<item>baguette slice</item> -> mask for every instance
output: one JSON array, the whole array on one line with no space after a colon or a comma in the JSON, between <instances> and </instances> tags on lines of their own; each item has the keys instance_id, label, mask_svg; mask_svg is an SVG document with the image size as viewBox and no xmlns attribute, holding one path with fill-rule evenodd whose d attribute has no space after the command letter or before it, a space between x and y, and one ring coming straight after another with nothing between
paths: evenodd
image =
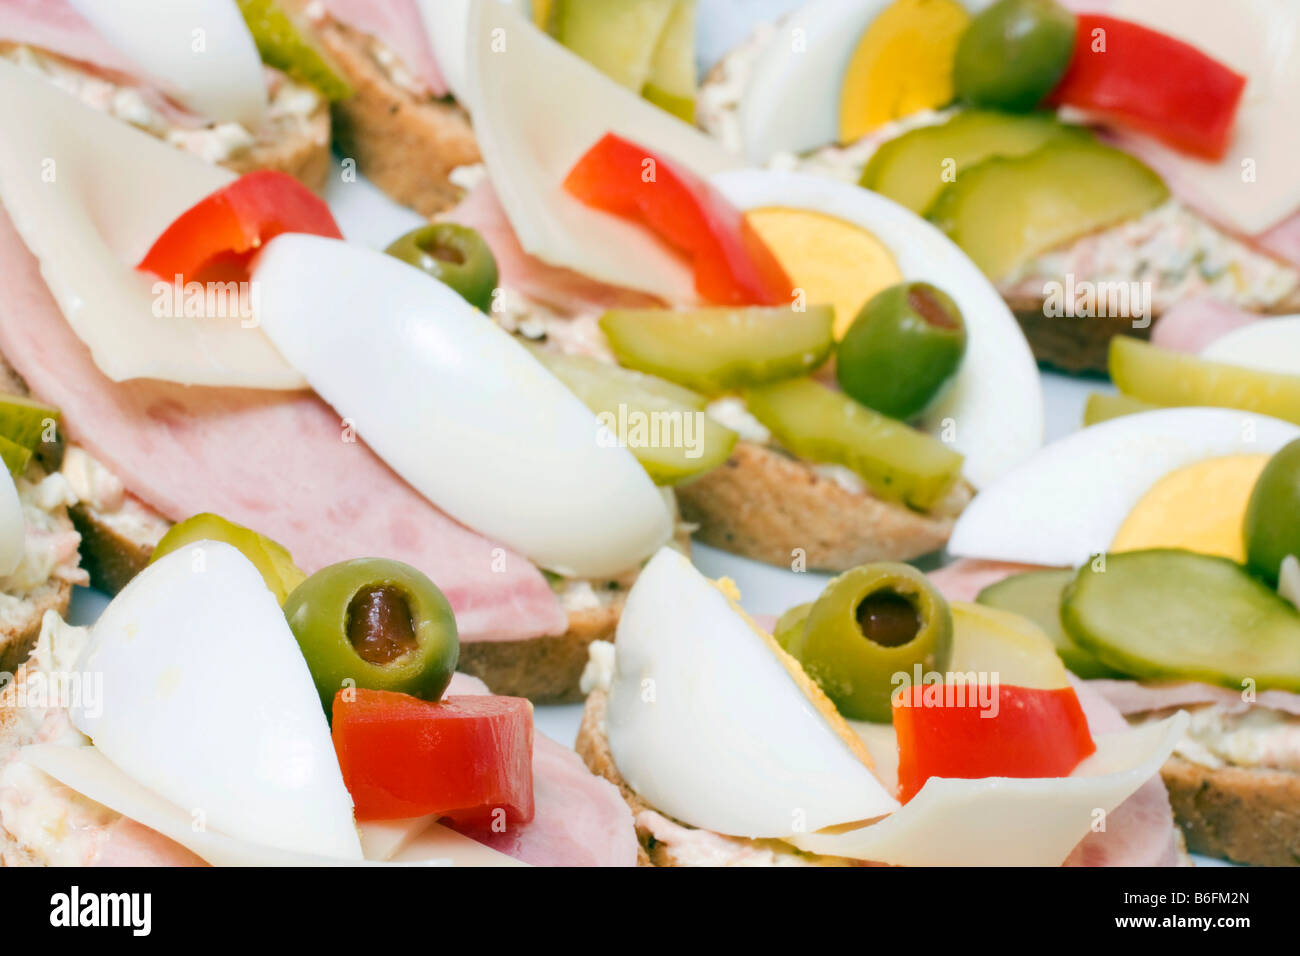
<instances>
[{"instance_id":1,"label":"baguette slice","mask_svg":"<svg viewBox=\"0 0 1300 956\"><path fill-rule=\"evenodd\" d=\"M426 217L453 206L460 199L460 189L450 182L451 171L458 167L478 163L481 158L467 112L453 102L420 95L396 83L371 53L371 38L327 17L317 22L315 37L354 90L354 96L333 105L334 135L342 156L354 159L362 173L396 202L413 208Z\"/></svg>"},{"instance_id":2,"label":"baguette slice","mask_svg":"<svg viewBox=\"0 0 1300 956\"><path fill-rule=\"evenodd\" d=\"M698 537L707 544L773 565L790 567L801 557L804 569L843 571L867 562L881 560L909 560L941 549L950 535L956 517L973 494L969 486L961 482L936 514L922 514L875 497L868 492L851 490L817 472L811 465L750 441L740 441L725 464L676 489L683 518L698 527Z\"/></svg>"},{"instance_id":3,"label":"baguette slice","mask_svg":"<svg viewBox=\"0 0 1300 956\"><path fill-rule=\"evenodd\" d=\"M1269 866L1300 866L1300 774L1285 771L1234 767L1207 768L1174 755L1161 769L1177 822L1185 836L1190 851L1242 863Z\"/></svg>"}]
</instances>

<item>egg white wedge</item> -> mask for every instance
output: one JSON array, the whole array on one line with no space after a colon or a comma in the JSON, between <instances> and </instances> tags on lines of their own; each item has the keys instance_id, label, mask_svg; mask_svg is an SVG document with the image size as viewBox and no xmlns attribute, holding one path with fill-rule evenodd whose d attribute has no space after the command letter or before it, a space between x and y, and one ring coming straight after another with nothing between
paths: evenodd
<instances>
[{"instance_id":1,"label":"egg white wedge","mask_svg":"<svg viewBox=\"0 0 1300 956\"><path fill-rule=\"evenodd\" d=\"M162 84L165 91L200 115L214 120L236 122L255 132L260 126L267 107L267 89L262 61L235 0L190 0L160 3L155 0L69 0L70 5L91 23L95 30L133 61L150 78Z\"/></svg>"},{"instance_id":2,"label":"egg white wedge","mask_svg":"<svg viewBox=\"0 0 1300 956\"><path fill-rule=\"evenodd\" d=\"M25 551L25 525L22 507L14 480L6 469L0 469L5 472L0 478L0 575L11 575L20 564Z\"/></svg>"},{"instance_id":3,"label":"egg white wedge","mask_svg":"<svg viewBox=\"0 0 1300 956\"><path fill-rule=\"evenodd\" d=\"M1242 411L1184 406L1129 415L1091 426L1045 447L1029 461L979 492L957 521L947 549L950 555L1050 566L1076 566L1108 550L1124 520L1150 488L1170 471L1203 459L1236 454L1272 453L1300 435L1300 427L1272 418Z\"/></svg>"},{"instance_id":4,"label":"egg white wedge","mask_svg":"<svg viewBox=\"0 0 1300 956\"><path fill-rule=\"evenodd\" d=\"M1162 721L1115 733L1093 735L1098 749L1065 778L1020 778L994 777L973 779L931 778L901 809L876 823L842 832L796 834L787 841L808 852L903 866L1058 866L1097 823L1157 774L1185 732L1190 717L1181 712Z\"/></svg>"},{"instance_id":5,"label":"egg white wedge","mask_svg":"<svg viewBox=\"0 0 1300 956\"><path fill-rule=\"evenodd\" d=\"M1300 375L1300 315L1257 320L1215 339L1201 351L1201 356L1206 359L1275 373Z\"/></svg>"},{"instance_id":6,"label":"egg white wedge","mask_svg":"<svg viewBox=\"0 0 1300 956\"><path fill-rule=\"evenodd\" d=\"M840 92L848 65L863 32L892 0L812 0L778 23L755 60L739 106L739 118L745 155L750 164L763 165L776 153L799 153L837 141Z\"/></svg>"},{"instance_id":7,"label":"egg white wedge","mask_svg":"<svg viewBox=\"0 0 1300 956\"><path fill-rule=\"evenodd\" d=\"M759 630L719 588L676 551L664 548L647 564L630 593L617 630L615 667L607 714L608 737L615 763L631 787L657 809L685 823L726 834L755 838L786 836L793 832L879 817L899 806L864 762L865 752L829 702L766 634Z\"/></svg>"},{"instance_id":8,"label":"egg white wedge","mask_svg":"<svg viewBox=\"0 0 1300 956\"><path fill-rule=\"evenodd\" d=\"M269 243L255 264L254 279L261 287L260 324L279 349L342 417L340 436L348 426L413 487L454 518L556 572L581 577L612 575L635 567L669 539L674 519L664 497L628 449L617 446L593 413L515 339L445 285L396 258L328 238L284 234Z\"/></svg>"},{"instance_id":9,"label":"egg white wedge","mask_svg":"<svg viewBox=\"0 0 1300 956\"><path fill-rule=\"evenodd\" d=\"M951 386L919 423L922 429L944 439L965 456L964 476L979 489L1029 458L1043 444L1044 406L1039 372L1021 329L998 292L957 246L927 222L893 201L856 186L805 174L742 169L713 176L712 183L740 210L781 207L813 211L838 218L870 233L889 250L905 280L926 280L951 295L963 314L967 332L966 354Z\"/></svg>"},{"instance_id":10,"label":"egg white wedge","mask_svg":"<svg viewBox=\"0 0 1300 956\"><path fill-rule=\"evenodd\" d=\"M102 695L85 695L69 710L72 723L93 741L95 749L139 785L178 808L195 824L234 839L291 853L358 861L363 854L353 819L353 805L342 778L324 712L304 658L276 600L256 568L235 547L204 540L171 553L145 569L111 601L94 627L75 669L102 682Z\"/></svg>"},{"instance_id":11,"label":"egg white wedge","mask_svg":"<svg viewBox=\"0 0 1300 956\"><path fill-rule=\"evenodd\" d=\"M470 5L463 91L473 116L478 144L500 202L524 250L547 262L611 284L650 293L673 303L697 302L691 271L683 258L640 225L588 207L563 190L563 180L580 157L607 133L617 133L703 177L738 164L715 140L625 88L533 26L505 3L481 2Z\"/></svg>"},{"instance_id":12,"label":"egg white wedge","mask_svg":"<svg viewBox=\"0 0 1300 956\"><path fill-rule=\"evenodd\" d=\"M185 210L235 179L235 175L84 104L47 81L5 61L0 61L0 202L40 266L42 276L71 329L86 344L97 367L112 380L151 378L193 385L294 389L305 387L304 378L289 366L257 329L244 327L239 317L156 315L158 279L133 269L163 231Z\"/></svg>"}]
</instances>

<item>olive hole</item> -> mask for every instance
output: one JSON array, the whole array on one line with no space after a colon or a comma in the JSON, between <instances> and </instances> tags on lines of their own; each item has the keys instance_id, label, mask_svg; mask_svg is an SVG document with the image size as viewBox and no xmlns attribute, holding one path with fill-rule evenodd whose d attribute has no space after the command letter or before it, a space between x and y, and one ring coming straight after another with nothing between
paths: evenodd
<instances>
[{"instance_id":1,"label":"olive hole","mask_svg":"<svg viewBox=\"0 0 1300 956\"><path fill-rule=\"evenodd\" d=\"M439 261L461 266L466 262L463 250L458 246L445 243L436 240L430 243L420 243L421 250Z\"/></svg>"},{"instance_id":2,"label":"olive hole","mask_svg":"<svg viewBox=\"0 0 1300 956\"><path fill-rule=\"evenodd\" d=\"M363 660L376 665L386 665L415 649L417 645L410 606L404 592L391 584L360 589L348 604L346 626L349 642Z\"/></svg>"},{"instance_id":3,"label":"olive hole","mask_svg":"<svg viewBox=\"0 0 1300 956\"><path fill-rule=\"evenodd\" d=\"M891 591L879 591L865 597L856 608L856 617L860 630L866 639L884 647L900 647L912 641L921 630L921 617L915 606L905 597Z\"/></svg>"},{"instance_id":4,"label":"olive hole","mask_svg":"<svg viewBox=\"0 0 1300 956\"><path fill-rule=\"evenodd\" d=\"M908 292L907 300L909 307L932 326L945 329L953 329L957 327L956 322L945 307L930 291L923 287L913 287Z\"/></svg>"}]
</instances>

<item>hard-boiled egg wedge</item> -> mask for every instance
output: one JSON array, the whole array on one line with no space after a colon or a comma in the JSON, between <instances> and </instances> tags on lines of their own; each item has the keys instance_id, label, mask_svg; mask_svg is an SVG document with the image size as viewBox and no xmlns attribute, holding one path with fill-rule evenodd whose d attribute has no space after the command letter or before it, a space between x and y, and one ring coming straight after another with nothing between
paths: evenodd
<instances>
[{"instance_id":1,"label":"hard-boiled egg wedge","mask_svg":"<svg viewBox=\"0 0 1300 956\"><path fill-rule=\"evenodd\" d=\"M1215 339L1200 352L1205 359L1281 374L1300 374L1300 315L1257 320Z\"/></svg>"},{"instance_id":2,"label":"hard-boiled egg wedge","mask_svg":"<svg viewBox=\"0 0 1300 956\"><path fill-rule=\"evenodd\" d=\"M0 479L0 575L11 575L19 566L25 550L25 525L22 507L14 481L6 469L0 469L4 472Z\"/></svg>"},{"instance_id":3,"label":"hard-boiled egg wedge","mask_svg":"<svg viewBox=\"0 0 1300 956\"><path fill-rule=\"evenodd\" d=\"M20 237L40 263L41 275L71 328L87 346L97 367L113 381L145 377L195 385L295 389L306 384L255 328L245 327L239 315L183 315L158 307L165 303L154 278L133 269L165 228L189 207L235 179L235 175L80 102L44 79L0 59L0 202Z\"/></svg>"},{"instance_id":4,"label":"hard-boiled egg wedge","mask_svg":"<svg viewBox=\"0 0 1300 956\"><path fill-rule=\"evenodd\" d=\"M470 527L521 552L546 568L582 578L610 575L633 568L669 539L673 520L665 500L631 452L617 445L591 412L513 338L448 287L398 259L336 240L304 235L283 235L268 243L253 273L261 291L260 323L272 341L341 417L340 441L350 428L398 473L437 506Z\"/></svg>"},{"instance_id":5,"label":"hard-boiled egg wedge","mask_svg":"<svg viewBox=\"0 0 1300 956\"><path fill-rule=\"evenodd\" d=\"M796 287L817 283L805 290L810 297L827 288L821 276L830 271L824 262L815 274L800 268L801 257L787 242L809 243L808 232L820 228L817 222L805 220L801 229L786 228L782 220L809 214L833 219L835 230L857 230L883 247L889 256L877 260L877 270L867 282L861 258L853 258L853 244L835 242L828 253L845 255L837 264L845 276L857 276L864 296L901 275L903 279L931 281L953 298L963 314L967 331L966 355L950 389L923 418L922 428L948 442L965 456L964 476L979 489L1030 457L1042 444L1044 424L1042 389L1034 359L1016 321L994 287L952 242L913 213L882 197L848 184L803 174L753 170L720 173L711 180L738 209L757 212L756 226L771 243L774 254L785 264Z\"/></svg>"},{"instance_id":6,"label":"hard-boiled egg wedge","mask_svg":"<svg viewBox=\"0 0 1300 956\"><path fill-rule=\"evenodd\" d=\"M801 667L750 621L728 595L675 551L663 549L647 564L630 593L617 630L615 671L607 714L610 749L622 775L651 805L682 822L726 834L755 838L787 836L793 832L878 817L895 809L898 804L868 769L866 753L828 699L803 674Z\"/></svg>"},{"instance_id":7,"label":"hard-boiled egg wedge","mask_svg":"<svg viewBox=\"0 0 1300 956\"><path fill-rule=\"evenodd\" d=\"M1158 524L1177 523L1194 507L1210 511L1208 502L1193 500L1206 488L1234 489L1231 508L1238 508L1253 465L1249 460L1236 465L1212 466L1209 472L1188 472L1163 489L1152 491L1162 479L1185 466L1225 456L1270 455L1300 434L1300 427L1271 418L1241 411L1191 407L1158 410L1123 416L1085 429L1042 449L1034 458L979 493L957 521L947 549L953 555L1052 566L1076 566L1111 548L1126 521L1149 492L1155 496L1148 505ZM1136 546L1136 533L1127 546Z\"/></svg>"},{"instance_id":8,"label":"hard-boiled egg wedge","mask_svg":"<svg viewBox=\"0 0 1300 956\"><path fill-rule=\"evenodd\" d=\"M158 3L154 0L68 0L72 7L89 21L94 30L122 52L150 78L160 83L166 92L207 119L239 123L252 132L260 126L267 107L267 87L261 59L237 4L231 0L187 0L183 3Z\"/></svg>"},{"instance_id":9,"label":"hard-boiled egg wedge","mask_svg":"<svg viewBox=\"0 0 1300 956\"><path fill-rule=\"evenodd\" d=\"M320 700L302 654L277 602L257 570L235 547L205 540L172 553L143 570L104 610L77 664L77 672L102 682L102 695L83 695L69 711L73 724L90 738L99 752L138 784L189 814L192 824L243 841L293 853L347 860L362 859L350 795L345 788Z\"/></svg>"}]
</instances>

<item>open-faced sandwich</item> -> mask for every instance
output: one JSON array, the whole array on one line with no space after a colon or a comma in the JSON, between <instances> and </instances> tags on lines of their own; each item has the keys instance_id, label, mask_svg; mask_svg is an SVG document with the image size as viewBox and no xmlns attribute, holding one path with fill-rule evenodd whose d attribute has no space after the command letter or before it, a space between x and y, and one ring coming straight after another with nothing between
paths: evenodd
<instances>
[{"instance_id":1,"label":"open-faced sandwich","mask_svg":"<svg viewBox=\"0 0 1300 956\"><path fill-rule=\"evenodd\" d=\"M946 594L1031 617L1050 635L1064 664L1140 727L1183 708L1191 721L1162 772L1179 823L1192 850L1242 862L1294 866L1300 859L1300 634L1297 497L1300 486L1300 427L1276 418L1227 408L1187 407L1142 411L1103 421L1046 447L1031 460L981 492L958 522L948 549L962 559L930 576ZM1114 346L1154 347L1117 338ZM1223 365L1219 370L1242 375L1252 372Z\"/></svg>"},{"instance_id":2,"label":"open-faced sandwich","mask_svg":"<svg viewBox=\"0 0 1300 956\"><path fill-rule=\"evenodd\" d=\"M0 63L0 197L3 201L0 351L36 397L60 408L70 447L64 469L80 499L76 511L93 577L113 590L141 568L171 521L208 511L274 537L310 572L341 559L379 552L407 562L439 581L456 612L463 646L462 666L501 691L548 700L574 694L590 639L611 633L626 586L641 563L676 532L673 500L582 402L520 344L447 286L398 258L345 243L326 205L284 174L263 171L238 178L86 107L16 67ZM46 159L58 170L52 182L40 178Z\"/></svg>"},{"instance_id":3,"label":"open-faced sandwich","mask_svg":"<svg viewBox=\"0 0 1300 956\"><path fill-rule=\"evenodd\" d=\"M290 174L315 190L323 185L330 166L330 98L345 95L347 87L293 27L275 0L199 0L162 4L138 0L6 0L0 7L0 57L118 120L174 146L238 172L273 168Z\"/></svg>"},{"instance_id":4,"label":"open-faced sandwich","mask_svg":"<svg viewBox=\"0 0 1300 956\"><path fill-rule=\"evenodd\" d=\"M1039 358L1068 370L1104 370L1106 341L1117 332L1145 337L1151 322L1201 298L1253 313L1285 313L1300 305L1300 182L1293 173L1300 84L1300 9L1286 0L1069 0L811 0L779 23L767 25L717 65L699 91L698 122L749 161L861 183L930 219L958 243L996 284L1016 312ZM1215 322L1199 308L1188 321Z\"/></svg>"},{"instance_id":5,"label":"open-faced sandwich","mask_svg":"<svg viewBox=\"0 0 1300 956\"><path fill-rule=\"evenodd\" d=\"M967 257L938 231L906 210L855 186L804 175L742 169L715 142L619 85L499 3L472 6L463 79L477 124L484 162L475 189L437 224L474 228L490 248L500 275L490 312L502 326L527 339L560 378L604 392L606 417L617 437L643 457L680 449L683 439L638 427L666 420L696 422L703 447L674 465L683 515L710 544L778 565L841 570L871 559L909 559L940 549L970 492L1026 458L1042 442L1042 392L1031 354L1007 307ZM580 92L589 108L576 112L559 106ZM493 53L493 37L509 36L507 50Z\"/></svg>"},{"instance_id":6,"label":"open-faced sandwich","mask_svg":"<svg viewBox=\"0 0 1300 956\"><path fill-rule=\"evenodd\" d=\"M1104 700L1068 676L1047 636L1021 616L968 604L949 604L919 572L904 564L868 564L837 577L815 602L785 617L771 636L740 610L730 581L711 582L679 555L663 550L648 564L629 597L615 645L594 644L585 684L591 688L577 745L588 766L618 785L635 814L643 862L659 865L1177 865L1186 860L1158 772L1188 723L1181 713L1131 729Z\"/></svg>"},{"instance_id":7,"label":"open-faced sandwich","mask_svg":"<svg viewBox=\"0 0 1300 956\"><path fill-rule=\"evenodd\" d=\"M54 610L46 611L34 655L0 691L0 864L73 866L212 865L358 865L362 864L632 866L638 849L630 814L614 787L588 773L576 755L535 731L528 700L491 695L476 679L454 672L459 647L452 608L432 581L408 565L379 557L346 561L305 577L271 541L222 523L209 521L176 539L112 600L92 629L67 626Z\"/></svg>"}]
</instances>

